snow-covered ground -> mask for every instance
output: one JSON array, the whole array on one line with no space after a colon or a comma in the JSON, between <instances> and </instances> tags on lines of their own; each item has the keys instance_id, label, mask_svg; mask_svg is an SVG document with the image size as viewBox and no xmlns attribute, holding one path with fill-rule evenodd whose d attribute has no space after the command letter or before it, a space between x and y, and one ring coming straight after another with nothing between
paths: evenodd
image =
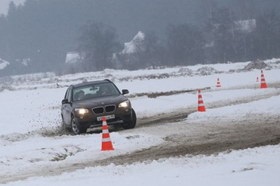
<instances>
[{"instance_id":1,"label":"snow-covered ground","mask_svg":"<svg viewBox=\"0 0 280 186\"><path fill-rule=\"evenodd\" d=\"M32 176L37 175L31 173L43 171L48 167L57 168L70 164L99 160L143 149L163 143L165 135L164 131L149 133L149 129L120 131L110 133L115 150L108 152L100 152L101 134L95 133L77 136L73 136L59 133L60 127L60 103L68 85L82 81L108 78L113 80L120 89L128 88L132 96L143 92L143 96L132 97L131 101L139 119L146 118L179 110L193 109L193 113L184 119L189 123L202 122L221 120L236 120L253 115L271 115L278 117L280 122L280 91L279 87L280 81L280 65L278 59L266 61L273 68L263 71L269 88L261 90L255 78L260 77L260 70L244 71L238 71L246 66L250 62L224 64L206 65L134 71L116 70L107 70L95 73L82 73L73 75L57 76L53 74L41 74L25 76L13 76L3 87L0 93L1 112L0 130L0 178L9 178L2 182L13 181L12 177L24 173ZM52 176L43 176L44 174L37 174L44 177L31 177L25 180L5 183L5 185L69 185L92 184L115 185L169 185L173 184L186 185L275 185L280 185L279 170L280 145L275 145L235 151L208 156L199 155L178 157L125 165L117 165L111 164L107 166L87 167L83 169ZM196 91L153 98L148 97L144 94L159 92L168 92L176 90L194 90L209 87L201 92L207 109L206 113L199 113L194 110L197 106L197 96ZM208 75L200 74L202 67L212 67L217 71L207 70ZM221 80L222 88L215 88L217 78ZM219 107L219 103L226 103L233 104ZM236 100L246 100L242 103L236 103ZM185 121L180 125L186 125Z\"/></svg>"},{"instance_id":2,"label":"snow-covered ground","mask_svg":"<svg viewBox=\"0 0 280 186\"><path fill-rule=\"evenodd\" d=\"M158 161L139 163L131 165L121 166L110 165L105 167L101 167L87 168L70 173L65 173L59 176L47 177L31 178L27 180L11 183L6 185L22 185L35 186L39 185L43 186L52 185L62 186L67 185L88 185L92 184L97 185L119 185L128 186L133 185L137 186L148 185L159 185L163 186L178 185L200 185L217 186L222 185L235 186L264 185L276 186L280 184L279 172L280 160L279 162L280 150L280 145L275 146L269 146L245 150L235 151L227 154L223 154L208 156L185 157L165 159Z\"/></svg>"}]
</instances>

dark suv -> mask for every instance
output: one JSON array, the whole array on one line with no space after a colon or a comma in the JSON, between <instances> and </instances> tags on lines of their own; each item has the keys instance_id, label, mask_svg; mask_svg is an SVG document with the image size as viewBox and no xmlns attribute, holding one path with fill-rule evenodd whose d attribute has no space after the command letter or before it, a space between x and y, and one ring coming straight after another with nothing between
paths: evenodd
<instances>
[{"instance_id":1,"label":"dark suv","mask_svg":"<svg viewBox=\"0 0 280 186\"><path fill-rule=\"evenodd\" d=\"M85 133L88 128L94 127L98 127L102 125L101 117L106 117L108 125L115 125L119 124L125 129L130 129L135 127L136 123L136 115L134 110L131 106L130 101L124 95L129 93L128 89L123 89L121 93L114 83L109 80L103 80L99 81L94 81L82 83L76 85L72 85L68 88L62 101L61 113L63 125L66 128L70 129L75 134Z\"/></svg>"}]
</instances>

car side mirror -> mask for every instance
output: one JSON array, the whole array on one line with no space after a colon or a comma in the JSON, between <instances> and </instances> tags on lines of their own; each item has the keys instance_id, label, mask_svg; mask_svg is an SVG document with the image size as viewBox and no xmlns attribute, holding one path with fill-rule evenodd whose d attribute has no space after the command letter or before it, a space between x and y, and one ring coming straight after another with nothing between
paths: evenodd
<instances>
[{"instance_id":1,"label":"car side mirror","mask_svg":"<svg viewBox=\"0 0 280 186\"><path fill-rule=\"evenodd\" d=\"M130 92L126 89L123 89L122 92L123 95L128 94Z\"/></svg>"},{"instance_id":2,"label":"car side mirror","mask_svg":"<svg viewBox=\"0 0 280 186\"><path fill-rule=\"evenodd\" d=\"M62 104L66 104L69 103L68 100L69 99L63 99L62 102Z\"/></svg>"}]
</instances>

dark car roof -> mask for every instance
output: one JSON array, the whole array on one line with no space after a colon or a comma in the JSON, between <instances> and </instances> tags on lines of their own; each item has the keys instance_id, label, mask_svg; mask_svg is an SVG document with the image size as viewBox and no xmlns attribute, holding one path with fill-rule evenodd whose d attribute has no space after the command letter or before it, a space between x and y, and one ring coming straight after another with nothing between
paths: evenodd
<instances>
[{"instance_id":1,"label":"dark car roof","mask_svg":"<svg viewBox=\"0 0 280 186\"><path fill-rule=\"evenodd\" d=\"M81 83L73 85L71 86L75 87L73 88L80 87L88 85L97 84L109 82L111 83L111 81L107 79L103 80L93 81L90 81Z\"/></svg>"}]
</instances>

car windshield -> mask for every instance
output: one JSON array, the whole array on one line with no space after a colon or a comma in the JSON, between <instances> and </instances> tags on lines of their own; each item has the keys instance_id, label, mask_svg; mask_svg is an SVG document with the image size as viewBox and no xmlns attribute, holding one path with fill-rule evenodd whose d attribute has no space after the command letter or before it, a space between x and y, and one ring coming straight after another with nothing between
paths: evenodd
<instances>
[{"instance_id":1,"label":"car windshield","mask_svg":"<svg viewBox=\"0 0 280 186\"><path fill-rule=\"evenodd\" d=\"M109 82L105 82L107 83L91 84L79 87L75 87L73 90L73 101L76 101L89 99L101 97L111 96L115 96L120 94L119 90L111 83Z\"/></svg>"}]
</instances>

